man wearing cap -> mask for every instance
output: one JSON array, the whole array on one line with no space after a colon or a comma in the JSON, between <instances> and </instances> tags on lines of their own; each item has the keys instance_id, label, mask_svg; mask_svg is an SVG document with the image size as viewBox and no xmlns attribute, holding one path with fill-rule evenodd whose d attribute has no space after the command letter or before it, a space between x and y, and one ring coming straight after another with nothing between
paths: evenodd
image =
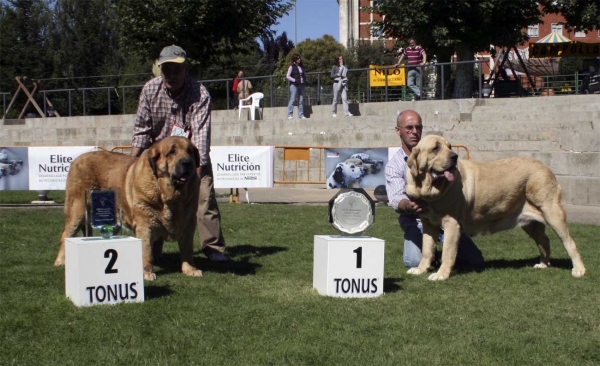
<instances>
[{"instance_id":1,"label":"man wearing cap","mask_svg":"<svg viewBox=\"0 0 600 366\"><path fill-rule=\"evenodd\" d=\"M161 75L151 80L144 85L140 95L138 109L134 124L131 155L138 156L153 143L169 136L184 136L190 138L199 151L201 180L199 203L197 214L198 229L203 251L211 261L220 262L226 261L224 240L221 229L220 214L215 195L213 173L209 155L211 136L211 98L206 88L191 78L188 74L187 54L181 47L173 45L165 47L161 52L157 64L160 69Z\"/></svg>"}]
</instances>

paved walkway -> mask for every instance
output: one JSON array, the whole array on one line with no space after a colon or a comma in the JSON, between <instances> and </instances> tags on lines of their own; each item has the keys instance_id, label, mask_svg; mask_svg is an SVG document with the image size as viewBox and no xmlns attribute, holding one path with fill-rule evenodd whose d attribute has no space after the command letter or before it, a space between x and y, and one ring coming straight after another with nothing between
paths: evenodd
<instances>
[{"instance_id":1,"label":"paved walkway","mask_svg":"<svg viewBox=\"0 0 600 366\"><path fill-rule=\"evenodd\" d=\"M261 203L300 204L327 204L331 198L335 195L336 190L331 190L320 188L303 188L276 187L272 188L251 188L247 190L250 203ZM565 205L567 213L567 221L576 223L600 225L600 207L594 206L587 206ZM247 203L246 192L244 189L239 189L239 199L240 203ZM217 189L217 193L224 194L228 194L230 189ZM374 199L373 189L365 189L371 196ZM228 201L228 198L221 198L220 201Z\"/></svg>"}]
</instances>

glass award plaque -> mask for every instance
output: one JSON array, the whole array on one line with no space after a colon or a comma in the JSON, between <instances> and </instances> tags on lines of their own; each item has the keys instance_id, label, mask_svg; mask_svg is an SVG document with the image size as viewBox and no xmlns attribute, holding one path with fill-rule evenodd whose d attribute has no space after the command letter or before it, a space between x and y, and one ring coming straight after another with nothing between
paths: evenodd
<instances>
[{"instance_id":1,"label":"glass award plaque","mask_svg":"<svg viewBox=\"0 0 600 366\"><path fill-rule=\"evenodd\" d=\"M111 238L120 225L117 214L117 208L115 191L106 189L104 190L91 190L89 193L89 212L86 220L89 226L94 229L98 229L101 236L105 239Z\"/></svg>"},{"instance_id":2,"label":"glass award plaque","mask_svg":"<svg viewBox=\"0 0 600 366\"><path fill-rule=\"evenodd\" d=\"M354 188L352 189L341 189L329 202L329 221L336 230L342 235L354 235L358 236L362 234L371 227L374 222L375 208L375 203L366 192L361 188Z\"/></svg>"}]
</instances>

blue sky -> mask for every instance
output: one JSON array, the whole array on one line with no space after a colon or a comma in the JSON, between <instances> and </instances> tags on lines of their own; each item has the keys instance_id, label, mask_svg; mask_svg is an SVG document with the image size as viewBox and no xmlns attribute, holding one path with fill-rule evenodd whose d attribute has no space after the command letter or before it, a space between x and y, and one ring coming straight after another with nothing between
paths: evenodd
<instances>
[{"instance_id":1,"label":"blue sky","mask_svg":"<svg viewBox=\"0 0 600 366\"><path fill-rule=\"evenodd\" d=\"M297 0L296 29L296 33L297 43L304 41L308 38L313 39L321 38L323 35L328 34L334 37L339 43L339 8L337 0ZM283 18L279 19L280 24L273 27L272 29L277 31L277 35L281 35L283 31L287 32L288 39L294 41L294 10L292 9L289 14Z\"/></svg>"}]
</instances>

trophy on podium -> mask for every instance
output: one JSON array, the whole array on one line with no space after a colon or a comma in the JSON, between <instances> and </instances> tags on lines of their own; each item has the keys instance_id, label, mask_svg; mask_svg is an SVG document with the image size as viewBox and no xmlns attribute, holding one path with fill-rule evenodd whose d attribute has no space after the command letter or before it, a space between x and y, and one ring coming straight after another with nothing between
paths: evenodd
<instances>
[{"instance_id":1,"label":"trophy on podium","mask_svg":"<svg viewBox=\"0 0 600 366\"><path fill-rule=\"evenodd\" d=\"M332 225L342 236L347 235L353 235L360 236L374 224L375 208L375 203L365 191L361 188L355 188L353 189L341 189L329 202L329 221Z\"/></svg>"},{"instance_id":2,"label":"trophy on podium","mask_svg":"<svg viewBox=\"0 0 600 366\"><path fill-rule=\"evenodd\" d=\"M105 239L110 239L115 231L119 231L121 224L118 220L117 213L116 196L114 190L105 189L101 190L89 190L90 208L89 212L86 212L86 236L91 236L87 234L88 227L99 230L101 236Z\"/></svg>"},{"instance_id":3,"label":"trophy on podium","mask_svg":"<svg viewBox=\"0 0 600 366\"><path fill-rule=\"evenodd\" d=\"M313 287L321 294L336 297L376 297L383 294L383 277L385 244L384 240L362 235L374 224L375 208L375 203L367 193L361 188L341 189L329 202L329 222L341 235L314 235Z\"/></svg>"}]
</instances>

